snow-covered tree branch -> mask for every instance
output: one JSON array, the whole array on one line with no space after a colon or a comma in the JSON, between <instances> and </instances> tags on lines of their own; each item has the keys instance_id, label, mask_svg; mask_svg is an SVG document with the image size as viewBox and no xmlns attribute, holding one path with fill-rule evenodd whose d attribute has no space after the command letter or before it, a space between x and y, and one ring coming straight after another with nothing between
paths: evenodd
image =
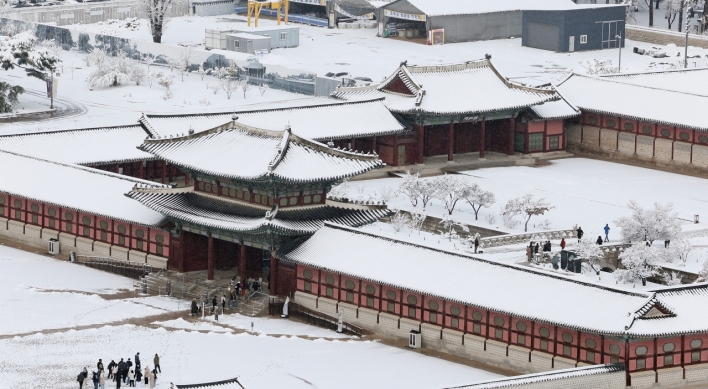
<instances>
[{"instance_id":1,"label":"snow-covered tree branch","mask_svg":"<svg viewBox=\"0 0 708 389\"><path fill-rule=\"evenodd\" d=\"M619 254L619 258L624 269L619 269L614 272L616 279L621 282L630 282L641 281L645 287L647 278L661 274L659 263L665 261L665 250L653 246L649 246L642 242L636 242Z\"/></svg>"},{"instance_id":2,"label":"snow-covered tree branch","mask_svg":"<svg viewBox=\"0 0 708 389\"><path fill-rule=\"evenodd\" d=\"M432 192L434 197L442 201L449 215L451 215L458 201L464 198L468 190L469 186L467 181L455 175L446 174L444 175L430 179L429 185L434 185L436 189Z\"/></svg>"},{"instance_id":3,"label":"snow-covered tree branch","mask_svg":"<svg viewBox=\"0 0 708 389\"><path fill-rule=\"evenodd\" d=\"M170 11L172 7L180 5L183 0L138 0L138 4L141 16L148 19L150 25L153 42L157 43L161 43L162 36L171 18L170 15Z\"/></svg>"},{"instance_id":4,"label":"snow-covered tree branch","mask_svg":"<svg viewBox=\"0 0 708 389\"><path fill-rule=\"evenodd\" d=\"M511 217L515 215L523 215L525 218L524 232L528 232L528 223L533 216L543 215L551 209L555 208L555 207L546 202L543 198L538 200L534 199L532 194L526 194L524 196L514 199L508 201L503 210L503 215Z\"/></svg>"},{"instance_id":5,"label":"snow-covered tree branch","mask_svg":"<svg viewBox=\"0 0 708 389\"><path fill-rule=\"evenodd\" d=\"M477 183L472 183L465 194L465 199L469 204L472 208L475 214L475 220L478 220L478 212L482 207L487 208L491 207L496 201L494 193L487 191L483 190Z\"/></svg>"},{"instance_id":6,"label":"snow-covered tree branch","mask_svg":"<svg viewBox=\"0 0 708 389\"><path fill-rule=\"evenodd\" d=\"M604 255L601 249L598 245L591 241L586 239L581 239L578 243L572 250L576 255L577 257L586 261L588 265L595 273L599 275L600 271L600 263L603 259Z\"/></svg>"},{"instance_id":7,"label":"snow-covered tree branch","mask_svg":"<svg viewBox=\"0 0 708 389\"><path fill-rule=\"evenodd\" d=\"M670 240L677 236L681 229L680 221L678 219L677 213L673 212L673 204L662 205L655 203L653 209L643 209L636 201L632 200L627 206L632 210L632 215L628 217L622 217L614 222L621 230L621 235L624 242L631 243L647 241L651 246L655 240Z\"/></svg>"}]
</instances>

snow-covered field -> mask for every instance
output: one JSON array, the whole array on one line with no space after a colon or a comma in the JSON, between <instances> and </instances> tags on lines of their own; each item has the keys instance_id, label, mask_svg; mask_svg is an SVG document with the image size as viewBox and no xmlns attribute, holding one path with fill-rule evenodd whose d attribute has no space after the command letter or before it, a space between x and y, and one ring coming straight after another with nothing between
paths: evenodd
<instances>
[{"instance_id":1,"label":"snow-covered field","mask_svg":"<svg viewBox=\"0 0 708 389\"><path fill-rule=\"evenodd\" d=\"M144 366L152 364L152 356L157 352L161 357L161 367L164 373L159 375L157 388L169 388L171 383L198 383L236 377L248 388L350 388L396 386L411 388L432 388L452 386L496 378L500 375L366 340L359 340L300 323L271 318L249 318L238 315L221 315L217 324L211 318L205 321L190 319L184 302L179 306L184 315L177 315L177 300L164 297L120 298L123 290L131 288L132 280L93 269L6 247L0 245L0 309L3 313L0 323L0 387L18 389L55 388L75 388L77 374L84 365L94 369L99 357L107 364L111 359L132 358L140 351ZM254 322L254 333L243 332L250 329L250 322ZM150 315L143 325L134 323Z\"/></svg>"},{"instance_id":2,"label":"snow-covered field","mask_svg":"<svg viewBox=\"0 0 708 389\"><path fill-rule=\"evenodd\" d=\"M708 217L708 205L700 194L708 190L708 183L705 179L609 162L580 158L552 160L547 166L532 167L520 166L483 169L461 172L472 182L478 183L482 189L493 192L498 202L489 208L482 208L476 222L471 207L464 201L459 201L452 216L459 221L510 233L523 233L523 222L512 229L503 226L499 208L509 200L530 193L536 198L544 198L556 207L545 215L532 218L529 224L529 231L543 230L539 224L547 218L551 223L550 229L569 229L577 224L582 227L587 237L604 236L603 227L609 223L611 240L619 240L619 229L613 223L617 218L630 215L627 205L630 200L635 200L644 207L652 206L654 202L672 203L680 218L690 220L697 214L703 218ZM353 198L377 198L385 187L397 189L401 181L400 177L383 179L354 181L345 184ZM423 211L421 203L415 208L404 194L398 194L388 202L390 207L419 212ZM441 201L432 199L424 213L441 218L446 211ZM708 228L705 223L695 224L687 222L683 225L684 231ZM490 225L485 218L490 214L497 216L495 224Z\"/></svg>"}]
</instances>

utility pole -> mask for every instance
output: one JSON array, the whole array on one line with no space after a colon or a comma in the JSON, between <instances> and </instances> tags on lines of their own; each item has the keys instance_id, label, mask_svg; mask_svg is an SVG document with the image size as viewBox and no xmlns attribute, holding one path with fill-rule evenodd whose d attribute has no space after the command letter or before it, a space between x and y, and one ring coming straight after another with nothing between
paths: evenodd
<instances>
[{"instance_id":1,"label":"utility pole","mask_svg":"<svg viewBox=\"0 0 708 389\"><path fill-rule=\"evenodd\" d=\"M684 68L687 68L687 54L688 42L689 26L691 18L694 16L694 12L692 7L688 7L686 11L686 15L685 42L685 47L684 64Z\"/></svg>"},{"instance_id":2,"label":"utility pole","mask_svg":"<svg viewBox=\"0 0 708 389\"><path fill-rule=\"evenodd\" d=\"M617 39L619 51L619 55L618 72L619 74L621 71L621 62L622 44L622 38L619 34L614 37Z\"/></svg>"}]
</instances>

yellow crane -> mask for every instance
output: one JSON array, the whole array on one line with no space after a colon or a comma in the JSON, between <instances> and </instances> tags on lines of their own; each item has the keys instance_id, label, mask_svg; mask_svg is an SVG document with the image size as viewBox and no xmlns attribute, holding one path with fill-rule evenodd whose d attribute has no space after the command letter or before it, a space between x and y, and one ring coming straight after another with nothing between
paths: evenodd
<instances>
[{"instance_id":1,"label":"yellow crane","mask_svg":"<svg viewBox=\"0 0 708 389\"><path fill-rule=\"evenodd\" d=\"M280 25L281 21L281 6L283 9L285 24L288 24L289 6L289 0L267 0L263 1L253 0L248 0L247 7L247 25L251 27L251 17L254 16L255 22L255 27L258 27L258 23L259 17L262 7L269 7L277 10L277 24Z\"/></svg>"}]
</instances>

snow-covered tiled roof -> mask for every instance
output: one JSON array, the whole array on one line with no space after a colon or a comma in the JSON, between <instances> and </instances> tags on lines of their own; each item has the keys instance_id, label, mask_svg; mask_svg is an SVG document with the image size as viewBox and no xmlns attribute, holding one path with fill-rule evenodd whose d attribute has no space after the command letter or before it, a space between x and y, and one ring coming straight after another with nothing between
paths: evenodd
<instances>
[{"instance_id":1,"label":"snow-covered tiled roof","mask_svg":"<svg viewBox=\"0 0 708 389\"><path fill-rule=\"evenodd\" d=\"M423 113L435 115L482 115L501 111L518 110L560 98L554 90L526 87L509 81L500 74L490 61L485 59L456 64L446 65L415 66L404 63L390 76L376 87L378 94L370 88L340 88L333 93L333 97L355 101L366 97L385 96L387 106L392 112L409 114L416 113ZM406 90L390 91L404 86Z\"/></svg>"},{"instance_id":2,"label":"snow-covered tiled roof","mask_svg":"<svg viewBox=\"0 0 708 389\"><path fill-rule=\"evenodd\" d=\"M0 151L0 191L25 198L106 217L149 226L158 226L165 221L164 216L124 196L137 184L157 188L165 186L148 181L85 167L54 162L3 151Z\"/></svg>"},{"instance_id":3,"label":"snow-covered tiled roof","mask_svg":"<svg viewBox=\"0 0 708 389\"><path fill-rule=\"evenodd\" d=\"M254 181L277 179L277 180L303 183L307 182L334 181L357 175L385 165L376 155L359 153L330 148L323 144L305 139L293 134L286 130L278 132L257 129L234 122L229 129L205 131L195 135L177 138L146 140L141 149L173 164L208 175L230 179Z\"/></svg>"},{"instance_id":4,"label":"snow-covered tiled roof","mask_svg":"<svg viewBox=\"0 0 708 389\"><path fill-rule=\"evenodd\" d=\"M575 368L538 373L505 378L492 380L465 385L452 387L446 389L484 389L511 388L519 386L526 387L534 384L547 385L550 387L556 387L553 381L563 380L564 381L579 377L595 376L613 374L618 374L620 380L625 380L625 365L619 364L612 364L598 365ZM569 387L572 387L568 381ZM563 384L558 387L563 387Z\"/></svg>"},{"instance_id":5,"label":"snow-covered tiled roof","mask_svg":"<svg viewBox=\"0 0 708 389\"><path fill-rule=\"evenodd\" d=\"M558 99L560 100L549 101L542 104L530 107L530 109L534 115L540 120L557 120L566 119L578 116L580 112L577 108L573 106L564 99Z\"/></svg>"},{"instance_id":6,"label":"snow-covered tiled roof","mask_svg":"<svg viewBox=\"0 0 708 389\"><path fill-rule=\"evenodd\" d=\"M484 0L405 0L423 13L428 16L460 15L465 14L479 14L499 12L533 10L546 11L579 9L584 8L593 8L607 5L578 5L570 0L493 0L495 1Z\"/></svg>"},{"instance_id":7,"label":"snow-covered tiled roof","mask_svg":"<svg viewBox=\"0 0 708 389\"><path fill-rule=\"evenodd\" d=\"M695 308L708 306L708 283L700 283L664 288L656 290L656 299L672 311L674 315L658 319L652 318L635 320L630 331L637 336L645 336L649 337L658 336L669 336L677 334L705 333L708 329L708 312L704 309ZM660 321L660 326L656 323Z\"/></svg>"},{"instance_id":8,"label":"snow-covered tiled roof","mask_svg":"<svg viewBox=\"0 0 708 389\"><path fill-rule=\"evenodd\" d=\"M634 322L651 322L658 328L669 322L669 316L648 320L635 318L644 314L648 305L657 301L654 293L602 286L526 267L475 258L467 255L396 240L350 228L327 223L324 227L299 246L281 251L277 255L283 259L364 279L511 315L588 332L623 335ZM571 296L575 304L563 304L558 296Z\"/></svg>"},{"instance_id":9,"label":"snow-covered tiled roof","mask_svg":"<svg viewBox=\"0 0 708 389\"><path fill-rule=\"evenodd\" d=\"M345 102L328 98L322 98L299 100L288 104L284 103L243 109L233 112L181 115L144 115L140 123L155 136L180 136L187 133L190 128L196 133L209 130L230 122L233 115L238 115L240 123L257 128L275 131L281 131L289 124L293 133L305 138L321 141L337 139L350 139L356 137L379 136L405 132L405 127L388 111L381 96L377 99L361 99L356 102Z\"/></svg>"},{"instance_id":10,"label":"snow-covered tiled roof","mask_svg":"<svg viewBox=\"0 0 708 389\"><path fill-rule=\"evenodd\" d=\"M708 90L705 85L708 85L708 68L693 68L691 69L682 69L659 71L652 71L637 73L626 73L602 75L600 77L616 81L635 85L686 93L705 96L708 96Z\"/></svg>"},{"instance_id":11,"label":"snow-covered tiled roof","mask_svg":"<svg viewBox=\"0 0 708 389\"><path fill-rule=\"evenodd\" d=\"M150 154L143 151L136 149L148 135L140 125L84 129L13 135L0 136L0 150L13 152L59 162L86 165L94 165L131 162L149 160L155 158Z\"/></svg>"},{"instance_id":12,"label":"snow-covered tiled roof","mask_svg":"<svg viewBox=\"0 0 708 389\"><path fill-rule=\"evenodd\" d=\"M280 209L273 218L266 217L267 210L234 201L221 199L211 196L193 192L179 193L172 193L168 190L164 191L144 190L137 189L128 195L148 207L169 217L185 222L219 230L255 234L265 233L269 231L277 231L282 234L293 235L312 234L322 227L325 221L331 221L350 226L362 226L373 222L388 215L389 211L382 209L363 210L359 209L348 209L324 205L293 209Z\"/></svg>"},{"instance_id":13,"label":"snow-covered tiled roof","mask_svg":"<svg viewBox=\"0 0 708 389\"><path fill-rule=\"evenodd\" d=\"M621 117L704 131L708 131L708 123L700 110L694 108L708 105L708 97L641 86L615 81L611 79L576 74L572 74L556 87L574 106L578 107L581 111Z\"/></svg>"},{"instance_id":14,"label":"snow-covered tiled roof","mask_svg":"<svg viewBox=\"0 0 708 389\"><path fill-rule=\"evenodd\" d=\"M243 389L243 386L239 382L237 377L233 379L225 380L205 383L199 384L174 384L175 389Z\"/></svg>"}]
</instances>

